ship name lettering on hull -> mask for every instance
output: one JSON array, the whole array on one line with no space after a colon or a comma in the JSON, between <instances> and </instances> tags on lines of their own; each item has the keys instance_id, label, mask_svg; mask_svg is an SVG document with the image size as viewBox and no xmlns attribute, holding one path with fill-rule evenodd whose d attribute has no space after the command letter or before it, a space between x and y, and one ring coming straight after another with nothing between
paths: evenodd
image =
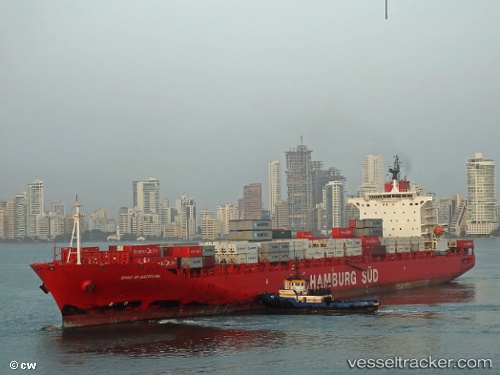
<instances>
[{"instance_id":1,"label":"ship name lettering on hull","mask_svg":"<svg viewBox=\"0 0 500 375\"><path fill-rule=\"evenodd\" d=\"M160 278L160 275L158 274L150 274L146 275L133 275L121 276L121 280L134 280L151 279L156 279Z\"/></svg>"},{"instance_id":2,"label":"ship name lettering on hull","mask_svg":"<svg viewBox=\"0 0 500 375\"><path fill-rule=\"evenodd\" d=\"M313 289L331 286L330 287L354 286L357 285L358 281L362 284L366 285L367 284L377 283L379 275L378 270L374 268L370 268L359 272L353 271L334 272L314 275L310 275L309 286L312 290Z\"/></svg>"}]
</instances>

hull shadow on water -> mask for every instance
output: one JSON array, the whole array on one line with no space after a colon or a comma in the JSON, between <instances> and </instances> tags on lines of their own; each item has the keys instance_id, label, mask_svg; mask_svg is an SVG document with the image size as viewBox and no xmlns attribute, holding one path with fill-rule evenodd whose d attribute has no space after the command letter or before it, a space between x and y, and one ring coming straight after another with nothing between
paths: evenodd
<instances>
[{"instance_id":1,"label":"hull shadow on water","mask_svg":"<svg viewBox=\"0 0 500 375\"><path fill-rule=\"evenodd\" d=\"M380 300L381 306L402 305L436 305L452 303L469 303L475 301L476 295L475 284L471 283L450 282L449 283L433 286L397 291L390 294L382 294L375 297Z\"/></svg>"},{"instance_id":2,"label":"hull shadow on water","mask_svg":"<svg viewBox=\"0 0 500 375\"><path fill-rule=\"evenodd\" d=\"M239 350L244 350L257 347L276 347L286 342L286 333L272 330L263 330L227 329L190 324L168 321L166 322L157 322L130 324L122 324L114 326L78 328L60 332L60 345L62 350L69 354L120 355L131 357L157 357L166 355L197 356L216 356L221 349L228 348Z\"/></svg>"}]
</instances>

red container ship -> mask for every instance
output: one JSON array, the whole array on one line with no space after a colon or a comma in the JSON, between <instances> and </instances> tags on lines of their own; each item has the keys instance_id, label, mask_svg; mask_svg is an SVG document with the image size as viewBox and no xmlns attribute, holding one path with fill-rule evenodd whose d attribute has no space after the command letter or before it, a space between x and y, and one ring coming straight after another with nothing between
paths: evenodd
<instances>
[{"instance_id":1,"label":"red container ship","mask_svg":"<svg viewBox=\"0 0 500 375\"><path fill-rule=\"evenodd\" d=\"M308 277L310 288L331 288L335 298L351 298L357 296L374 297L394 290L426 286L448 282L470 270L475 264L474 245L471 240L445 240L439 238L443 231L437 224L423 222L428 208L429 196L409 190L409 185L401 184L396 173L392 184L386 185L386 191L351 200L360 208L360 220L352 220L346 230L334 229L330 238L314 239L307 233L297 233L296 238L262 242L228 241L190 245L143 244L112 246L103 251L95 247L81 247L79 240L79 207L76 203L74 235L77 245L54 250L54 258L51 262L30 264L42 281L41 290L52 294L62 314L63 327L70 327L238 312L265 309L256 299L262 292L279 290L285 278L294 273L296 267ZM378 217L370 210L377 201L380 205L390 199L392 216L390 225L387 217ZM412 214L419 218L419 225L405 226ZM246 226L237 223L245 231L252 230L252 225ZM405 216L405 221L397 222L399 215ZM404 236L394 236L396 230ZM408 207L412 207L411 213L407 212Z\"/></svg>"}]
</instances>

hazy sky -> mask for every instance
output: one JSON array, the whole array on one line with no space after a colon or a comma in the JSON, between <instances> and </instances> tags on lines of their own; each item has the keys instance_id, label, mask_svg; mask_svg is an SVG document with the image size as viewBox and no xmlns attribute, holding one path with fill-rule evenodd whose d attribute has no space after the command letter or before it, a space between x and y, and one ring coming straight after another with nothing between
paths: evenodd
<instances>
[{"instance_id":1,"label":"hazy sky","mask_svg":"<svg viewBox=\"0 0 500 375\"><path fill-rule=\"evenodd\" d=\"M312 158L341 169L347 180L347 192L353 194L361 181L361 167L367 153L383 154L387 166L398 153L406 176L441 197L465 192L465 160L478 152L500 164L500 2L496 0L389 0L389 19L384 19L384 0L272 1L167 1L45 1L1 0L0 5L0 199L10 199L38 178L45 182L45 204L61 198L69 209L77 192L89 212L104 206L115 216L120 206L132 206L132 181L157 177L161 183L161 195L175 201L183 192L197 201L198 209L213 209L224 202L237 203L246 183L261 182L264 188L263 200L267 206L267 162L277 158L282 164L284 186L285 152L299 144L301 138L312 151Z\"/></svg>"}]
</instances>

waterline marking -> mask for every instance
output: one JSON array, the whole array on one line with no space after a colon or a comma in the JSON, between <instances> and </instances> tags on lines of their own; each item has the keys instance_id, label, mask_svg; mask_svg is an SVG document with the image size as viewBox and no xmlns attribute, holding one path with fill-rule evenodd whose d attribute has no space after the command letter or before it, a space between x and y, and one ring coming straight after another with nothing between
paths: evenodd
<instances>
[{"instance_id":1,"label":"waterline marking","mask_svg":"<svg viewBox=\"0 0 500 375\"><path fill-rule=\"evenodd\" d=\"M426 358L418 359L404 358L396 356L397 357L382 359L380 358L376 359L372 358L366 359L347 359L349 368L368 369L387 369L391 368L402 369L408 368L413 369L426 369L430 368L443 369L448 369L452 368L459 369L493 369L493 364L491 359L456 359L434 358L431 355Z\"/></svg>"}]
</instances>

